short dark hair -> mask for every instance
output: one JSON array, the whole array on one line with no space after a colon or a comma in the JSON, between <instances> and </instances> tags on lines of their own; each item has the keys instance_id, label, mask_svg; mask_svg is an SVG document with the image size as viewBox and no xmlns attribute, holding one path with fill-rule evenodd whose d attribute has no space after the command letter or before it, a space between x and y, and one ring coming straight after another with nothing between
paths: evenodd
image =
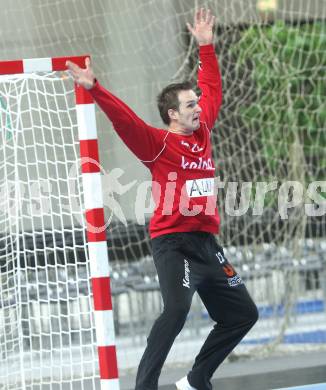
<instances>
[{"instance_id":1,"label":"short dark hair","mask_svg":"<svg viewBox=\"0 0 326 390\"><path fill-rule=\"evenodd\" d=\"M179 102L178 95L180 91L185 91L192 90L194 86L191 81L186 81L184 82L171 84L165 87L157 97L157 103L161 118L166 125L169 125L171 120L168 114L168 110L171 109L178 110L179 106Z\"/></svg>"}]
</instances>

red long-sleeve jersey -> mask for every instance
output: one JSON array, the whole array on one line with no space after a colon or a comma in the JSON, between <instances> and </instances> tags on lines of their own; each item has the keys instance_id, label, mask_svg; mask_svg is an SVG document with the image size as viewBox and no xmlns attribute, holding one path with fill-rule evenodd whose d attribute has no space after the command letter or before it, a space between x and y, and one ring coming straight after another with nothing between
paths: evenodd
<instances>
[{"instance_id":1,"label":"red long-sleeve jersey","mask_svg":"<svg viewBox=\"0 0 326 390\"><path fill-rule=\"evenodd\" d=\"M200 118L200 127L190 135L179 135L163 129L155 128L147 124L141 119L123 102L105 89L97 82L90 92L96 102L112 122L115 130L126 145L145 165L152 173L152 192L156 207L150 222L150 234L152 238L169 233L177 232L200 231L218 233L220 221L216 203L216 196L214 192L214 182L215 170L211 149L210 132L217 118L222 99L222 86L219 68L213 45L200 46L199 53L201 63L198 72L198 85L202 93L199 103L202 110Z\"/></svg>"}]
</instances>

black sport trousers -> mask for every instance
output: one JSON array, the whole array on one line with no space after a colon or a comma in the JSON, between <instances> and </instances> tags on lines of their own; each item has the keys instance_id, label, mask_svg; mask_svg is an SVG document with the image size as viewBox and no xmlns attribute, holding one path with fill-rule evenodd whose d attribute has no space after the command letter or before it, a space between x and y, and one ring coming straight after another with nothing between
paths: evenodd
<instances>
[{"instance_id":1,"label":"black sport trousers","mask_svg":"<svg viewBox=\"0 0 326 390\"><path fill-rule=\"evenodd\" d=\"M147 340L147 345L139 366L136 381L136 390L157 390L159 376L163 365L175 339L183 327L191 305L193 294L197 291L210 316L216 323L203 345L188 376L189 383L198 390L212 390L210 379L217 368L257 321L258 315L257 309L240 277L224 255L223 249L216 241L212 234L203 232L185 232L168 234L152 239L153 256L158 275L164 306L163 311L154 324Z\"/></svg>"}]
</instances>

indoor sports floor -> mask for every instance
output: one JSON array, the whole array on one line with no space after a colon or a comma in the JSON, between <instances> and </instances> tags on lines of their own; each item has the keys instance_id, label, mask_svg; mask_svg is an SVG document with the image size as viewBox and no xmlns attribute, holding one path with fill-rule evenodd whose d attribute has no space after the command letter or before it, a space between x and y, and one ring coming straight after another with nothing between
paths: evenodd
<instances>
[{"instance_id":1,"label":"indoor sports floor","mask_svg":"<svg viewBox=\"0 0 326 390\"><path fill-rule=\"evenodd\" d=\"M326 390L326 351L319 351L317 352L305 352L295 353L290 356L279 356L257 359L240 360L232 362L223 363L214 375L212 380L213 390L311 390ZM163 369L160 379L159 390L175 390L174 382L185 375L190 367L179 367L175 365ZM130 390L134 388L135 378L136 372L130 372L120 376L120 382L121 390Z\"/></svg>"}]
</instances>

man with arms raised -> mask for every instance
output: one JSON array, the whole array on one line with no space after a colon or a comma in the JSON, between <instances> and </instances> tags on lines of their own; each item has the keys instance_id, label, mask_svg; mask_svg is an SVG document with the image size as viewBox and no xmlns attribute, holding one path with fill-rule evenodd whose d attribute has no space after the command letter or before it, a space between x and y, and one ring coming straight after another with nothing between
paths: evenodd
<instances>
[{"instance_id":1,"label":"man with arms raised","mask_svg":"<svg viewBox=\"0 0 326 390\"><path fill-rule=\"evenodd\" d=\"M257 309L239 276L224 255L223 249L216 241L214 235L218 234L220 222L214 192L214 176L215 172L210 137L210 133L216 120L222 100L221 78L213 44L213 31L214 19L209 10L201 9L196 13L193 26L187 24L189 30L199 45L200 64L198 74L198 85L202 93L199 98L188 82L169 85L158 95L158 106L163 122L167 125L167 129L154 128L143 121L124 103L100 85L94 76L90 63L86 59L86 68L82 69L68 61L67 65L75 81L89 91L97 103L112 122L117 133L127 146L144 164L151 171L153 182L152 192L156 207L150 222L153 256L159 279L164 306L163 312L155 322L149 335L147 345L139 366L136 381L136 390L157 390L160 372L173 343L184 324L191 305L193 294L197 291L211 317L216 323L203 345L189 374L176 383L178 390L212 390L211 377L221 363L246 334L258 319Z\"/></svg>"}]
</instances>

